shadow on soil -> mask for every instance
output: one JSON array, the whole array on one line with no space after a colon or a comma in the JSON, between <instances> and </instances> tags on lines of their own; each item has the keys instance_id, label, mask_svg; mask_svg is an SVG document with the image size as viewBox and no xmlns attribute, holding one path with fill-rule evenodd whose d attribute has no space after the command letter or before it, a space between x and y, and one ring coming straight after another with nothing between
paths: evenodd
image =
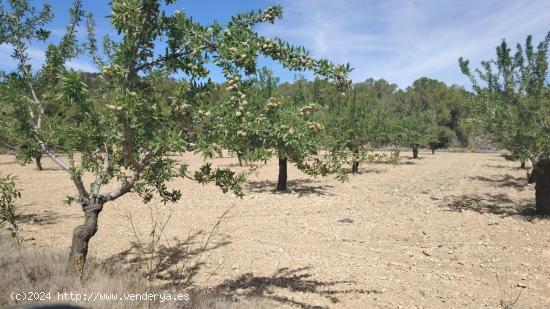
<instances>
[{"instance_id":1,"label":"shadow on soil","mask_svg":"<svg viewBox=\"0 0 550 309\"><path fill-rule=\"evenodd\" d=\"M203 232L198 232L191 235L184 241L176 240L168 246L159 246L150 258L151 250L143 249L144 244L135 242L131 244L130 248L104 260L103 265L120 265L130 271L143 271L146 277L160 282L162 288L168 288L189 289L196 292L204 291L235 302L240 298L249 299L263 299L272 302L310 309L317 308L329 308L325 306L318 306L286 295L293 292L298 295L313 294L320 296L332 304L340 302L340 296L348 294L378 294L383 292L378 290L357 288L357 282L348 280L344 281L322 281L314 279L312 274L308 272L311 268L307 267L294 269L286 268L281 268L271 275L258 275L251 273L242 274L234 278L225 280L216 286L208 288L202 288L195 286L193 280L206 263L200 259L203 253L218 249L231 243L226 239L207 245L199 239ZM280 295L282 291L285 295Z\"/></svg>"},{"instance_id":2,"label":"shadow on soil","mask_svg":"<svg viewBox=\"0 0 550 309\"><path fill-rule=\"evenodd\" d=\"M276 295L281 289L288 293L306 293L315 294L322 297L331 303L336 303L340 302L339 296L352 293L355 294L377 294L382 292L377 290L368 290L352 287L357 283L353 281L320 281L312 278L312 274L308 273L309 267L292 269L288 268L281 268L271 275L266 276L256 275L249 273L243 274L234 279L230 279L226 280L214 288L214 292L224 295L251 298L263 298L283 304L295 306L301 308L329 308L321 306L314 305L285 296Z\"/></svg>"},{"instance_id":3,"label":"shadow on soil","mask_svg":"<svg viewBox=\"0 0 550 309\"><path fill-rule=\"evenodd\" d=\"M296 193L300 196L304 196L313 195L323 196L328 195L333 196L334 194L328 191L334 187L329 185L320 184L318 181L310 179L297 179L295 180L291 180L287 182L287 191L280 191L276 190L277 185L277 181L269 181L265 180L261 181L248 181L246 185L245 184L245 189L251 192L256 193L262 193L269 192L282 194L289 193Z\"/></svg>"},{"instance_id":4,"label":"shadow on soil","mask_svg":"<svg viewBox=\"0 0 550 309\"><path fill-rule=\"evenodd\" d=\"M44 168L40 171L39 170L35 168L35 171L42 172L47 171L62 171L64 170L59 167L42 167Z\"/></svg>"},{"instance_id":5,"label":"shadow on soil","mask_svg":"<svg viewBox=\"0 0 550 309\"><path fill-rule=\"evenodd\" d=\"M167 242L167 245L159 245L154 248L149 244L142 242L132 242L130 248L108 258L103 262L109 265L117 264L131 270L142 270L147 278L158 280L166 287L174 286L183 287L188 287L193 285L193 280L205 263L201 259L204 253L223 247L232 243L225 238L214 242L210 242L207 235L202 231L189 235L185 241L176 239Z\"/></svg>"},{"instance_id":6,"label":"shadow on soil","mask_svg":"<svg viewBox=\"0 0 550 309\"><path fill-rule=\"evenodd\" d=\"M511 187L515 188L519 190L524 190L528 185L527 179L524 177L516 177L508 174L503 176L496 176L486 177L482 176L470 177L469 180L481 181L486 182L496 187Z\"/></svg>"},{"instance_id":7,"label":"shadow on soil","mask_svg":"<svg viewBox=\"0 0 550 309\"><path fill-rule=\"evenodd\" d=\"M483 195L466 195L454 196L446 199L448 203L444 205L452 211L463 212L461 211L469 210L483 214L488 213L499 215L506 217L510 216L519 217L532 222L535 218L542 218L544 217L537 214L533 203L527 200L518 203L509 198L506 194L485 194Z\"/></svg>"},{"instance_id":8,"label":"shadow on soil","mask_svg":"<svg viewBox=\"0 0 550 309\"><path fill-rule=\"evenodd\" d=\"M403 161L398 164L397 165L397 166L402 165L415 165L419 163L414 162L419 159L413 159L411 158L407 161Z\"/></svg>"},{"instance_id":9,"label":"shadow on soil","mask_svg":"<svg viewBox=\"0 0 550 309\"><path fill-rule=\"evenodd\" d=\"M347 172L348 172L350 176L356 175L371 174L377 174L386 173L387 171L382 169L370 168L362 168L360 167L358 172L354 174L352 172L351 174L351 169L348 169Z\"/></svg>"},{"instance_id":10,"label":"shadow on soil","mask_svg":"<svg viewBox=\"0 0 550 309\"><path fill-rule=\"evenodd\" d=\"M524 168L520 167L521 166L513 167L508 165L496 164L486 164L485 166L490 168L501 169L507 169L515 171L519 171L521 170L525 171L528 169ZM527 167L530 169L531 169L531 167Z\"/></svg>"},{"instance_id":11,"label":"shadow on soil","mask_svg":"<svg viewBox=\"0 0 550 309\"><path fill-rule=\"evenodd\" d=\"M17 215L17 221L21 223L40 225L50 225L54 224L58 222L59 217L55 212L51 211L44 211L43 213L29 214L21 214Z\"/></svg>"}]
</instances>

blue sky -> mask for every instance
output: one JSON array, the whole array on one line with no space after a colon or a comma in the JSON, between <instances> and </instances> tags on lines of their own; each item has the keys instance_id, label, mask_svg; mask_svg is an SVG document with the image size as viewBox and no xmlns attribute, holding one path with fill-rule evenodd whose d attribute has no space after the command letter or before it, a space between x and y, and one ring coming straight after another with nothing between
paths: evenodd
<instances>
[{"instance_id":1,"label":"blue sky","mask_svg":"<svg viewBox=\"0 0 550 309\"><path fill-rule=\"evenodd\" d=\"M285 18L274 25L262 25L257 28L263 35L280 37L292 43L301 44L310 50L313 56L327 58L339 63L350 62L355 69L351 76L355 83L370 78L383 78L402 87L408 86L416 79L423 76L439 79L447 83L468 86L468 82L460 73L457 62L458 57L464 56L477 66L481 60L494 58L495 47L504 37L512 45L524 41L528 34L533 34L537 44L550 29L550 0L485 0L473 1L451 0L301 0L257 1L233 0L229 1L191 0L179 0L172 8L181 9L201 22L208 23L214 20L225 22L236 12L263 8L276 4L283 6ZM99 34L110 33L108 1L97 1L84 0L86 10L95 13ZM52 24L54 39L63 33L70 1L51 0L56 17ZM8 58L9 47L0 45L0 69L11 69L14 62ZM86 58L79 58L71 62L72 68L90 71L96 70ZM43 58L44 45L33 45L30 53L34 63L39 63ZM282 81L292 80L295 74L275 65L274 70ZM214 80L221 80L219 74L215 73ZM34 2L39 4L47 1L40 0ZM80 34L85 35L83 26Z\"/></svg>"}]
</instances>

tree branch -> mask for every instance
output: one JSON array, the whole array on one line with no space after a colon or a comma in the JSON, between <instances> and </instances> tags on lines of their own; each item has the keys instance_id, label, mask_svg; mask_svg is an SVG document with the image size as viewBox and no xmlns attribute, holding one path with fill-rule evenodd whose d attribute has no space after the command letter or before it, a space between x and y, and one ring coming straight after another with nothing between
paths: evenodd
<instances>
[{"instance_id":1,"label":"tree branch","mask_svg":"<svg viewBox=\"0 0 550 309\"><path fill-rule=\"evenodd\" d=\"M189 53L188 52L178 51L178 52L165 56L160 57L154 60L149 61L142 64L133 68L131 71L134 74L141 71L145 69L159 64L163 62L165 62L169 59L174 59L185 55Z\"/></svg>"},{"instance_id":2,"label":"tree branch","mask_svg":"<svg viewBox=\"0 0 550 309\"><path fill-rule=\"evenodd\" d=\"M46 144L37 138L43 152L47 155L59 166L64 170L70 174L74 184L78 191L81 202L87 203L89 199L89 196L86 190L83 182L81 176L76 173L75 169L70 166L59 157L59 155L52 150L48 148Z\"/></svg>"},{"instance_id":3,"label":"tree branch","mask_svg":"<svg viewBox=\"0 0 550 309\"><path fill-rule=\"evenodd\" d=\"M110 167L109 162L109 158L110 156L108 148L106 144L104 144L105 152L105 157L103 161L103 167L101 171L96 178L92 188L92 195L99 195L99 193L101 186L107 175L109 167Z\"/></svg>"},{"instance_id":4,"label":"tree branch","mask_svg":"<svg viewBox=\"0 0 550 309\"><path fill-rule=\"evenodd\" d=\"M170 59L176 59L183 56L187 56L189 53L185 46L173 53L168 55L162 56L154 60L149 61L142 64L133 68L131 71L134 74L143 70L160 64ZM212 52L217 51L216 45L211 42L205 41L203 48L209 49Z\"/></svg>"},{"instance_id":5,"label":"tree branch","mask_svg":"<svg viewBox=\"0 0 550 309\"><path fill-rule=\"evenodd\" d=\"M134 169L132 176L128 177L127 181L123 185L116 189L101 195L102 200L105 202L116 200L118 198L131 191L137 181L139 181L141 176L141 172L146 164L159 152L146 152L141 156L136 169Z\"/></svg>"}]
</instances>

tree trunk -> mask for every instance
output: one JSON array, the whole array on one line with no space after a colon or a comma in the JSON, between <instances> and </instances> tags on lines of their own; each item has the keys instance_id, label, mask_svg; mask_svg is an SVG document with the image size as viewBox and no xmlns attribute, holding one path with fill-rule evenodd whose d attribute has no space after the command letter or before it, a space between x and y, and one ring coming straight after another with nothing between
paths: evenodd
<instances>
[{"instance_id":1,"label":"tree trunk","mask_svg":"<svg viewBox=\"0 0 550 309\"><path fill-rule=\"evenodd\" d=\"M242 158L241 154L237 153L237 155L239 166L243 167L241 166L243 166Z\"/></svg>"},{"instance_id":2,"label":"tree trunk","mask_svg":"<svg viewBox=\"0 0 550 309\"><path fill-rule=\"evenodd\" d=\"M352 166L352 173L354 174L358 173L359 163L358 161L354 160L353 159Z\"/></svg>"},{"instance_id":3,"label":"tree trunk","mask_svg":"<svg viewBox=\"0 0 550 309\"><path fill-rule=\"evenodd\" d=\"M431 148L432 154L433 155L435 155L435 151L436 149L435 148Z\"/></svg>"},{"instance_id":4,"label":"tree trunk","mask_svg":"<svg viewBox=\"0 0 550 309\"><path fill-rule=\"evenodd\" d=\"M416 146L413 146L412 150L413 156L414 159L418 159L420 157L418 156L419 152L418 145L414 145Z\"/></svg>"},{"instance_id":5,"label":"tree trunk","mask_svg":"<svg viewBox=\"0 0 550 309\"><path fill-rule=\"evenodd\" d=\"M43 169L41 162L42 157L42 153L38 154L35 158L35 161L37 169L40 171L44 170Z\"/></svg>"},{"instance_id":6,"label":"tree trunk","mask_svg":"<svg viewBox=\"0 0 550 309\"><path fill-rule=\"evenodd\" d=\"M399 149L395 149L392 153L392 156L396 158L398 158L400 155L400 151Z\"/></svg>"},{"instance_id":7,"label":"tree trunk","mask_svg":"<svg viewBox=\"0 0 550 309\"><path fill-rule=\"evenodd\" d=\"M550 159L549 158L545 159L542 159L537 162L537 166L534 168L532 173L535 178L536 186L535 184L536 204L536 212L541 215L550 215Z\"/></svg>"},{"instance_id":8,"label":"tree trunk","mask_svg":"<svg viewBox=\"0 0 550 309\"><path fill-rule=\"evenodd\" d=\"M532 170L530 174L529 171L529 169L527 169L527 173L528 183L533 184L531 183L535 183L535 169L537 165L537 161L536 157L529 157L529 160L531 163Z\"/></svg>"},{"instance_id":9,"label":"tree trunk","mask_svg":"<svg viewBox=\"0 0 550 309\"><path fill-rule=\"evenodd\" d=\"M82 275L88 252L88 246L90 239L96 234L98 227L98 217L103 207L103 203L97 203L86 206L84 221L84 224L76 227L73 231L73 235L72 244L69 256L69 266L68 264L69 271L76 272Z\"/></svg>"},{"instance_id":10,"label":"tree trunk","mask_svg":"<svg viewBox=\"0 0 550 309\"><path fill-rule=\"evenodd\" d=\"M352 173L354 174L358 173L359 163L356 158L358 157L358 151L356 150L353 151L352 162Z\"/></svg>"},{"instance_id":11,"label":"tree trunk","mask_svg":"<svg viewBox=\"0 0 550 309\"><path fill-rule=\"evenodd\" d=\"M520 167L521 169L525 169L526 167L526 162L527 161L523 160L522 159Z\"/></svg>"},{"instance_id":12,"label":"tree trunk","mask_svg":"<svg viewBox=\"0 0 550 309\"><path fill-rule=\"evenodd\" d=\"M287 159L285 158L280 158L279 156L279 171L277 189L279 191L286 191L287 187Z\"/></svg>"}]
</instances>

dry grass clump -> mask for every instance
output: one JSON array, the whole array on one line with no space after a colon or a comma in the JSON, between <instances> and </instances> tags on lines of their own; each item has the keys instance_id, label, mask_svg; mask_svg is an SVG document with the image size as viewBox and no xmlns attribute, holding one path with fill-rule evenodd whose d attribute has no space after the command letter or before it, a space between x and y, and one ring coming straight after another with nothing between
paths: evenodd
<instances>
[{"instance_id":1,"label":"dry grass clump","mask_svg":"<svg viewBox=\"0 0 550 309\"><path fill-rule=\"evenodd\" d=\"M122 265L106 265L91 259L86 266L85 274L81 279L79 275L66 272L67 259L65 255L48 252L37 252L24 247L18 248L14 240L4 235L0 235L0 276L2 283L0 287L0 307L6 307L30 304L62 303L89 308L218 308L257 308L259 304L246 305L223 296L215 295L206 291L188 291L175 289L169 290L162 290L147 283L140 273L124 271ZM84 294L97 293L131 293L142 294L146 292L153 293L186 293L190 294L189 301L165 302L155 301L132 301L126 300L120 301L82 301L78 302L64 301L58 301L58 294L63 292ZM43 301L26 301L17 303L9 296L14 292L50 292L51 299Z\"/></svg>"}]
</instances>

